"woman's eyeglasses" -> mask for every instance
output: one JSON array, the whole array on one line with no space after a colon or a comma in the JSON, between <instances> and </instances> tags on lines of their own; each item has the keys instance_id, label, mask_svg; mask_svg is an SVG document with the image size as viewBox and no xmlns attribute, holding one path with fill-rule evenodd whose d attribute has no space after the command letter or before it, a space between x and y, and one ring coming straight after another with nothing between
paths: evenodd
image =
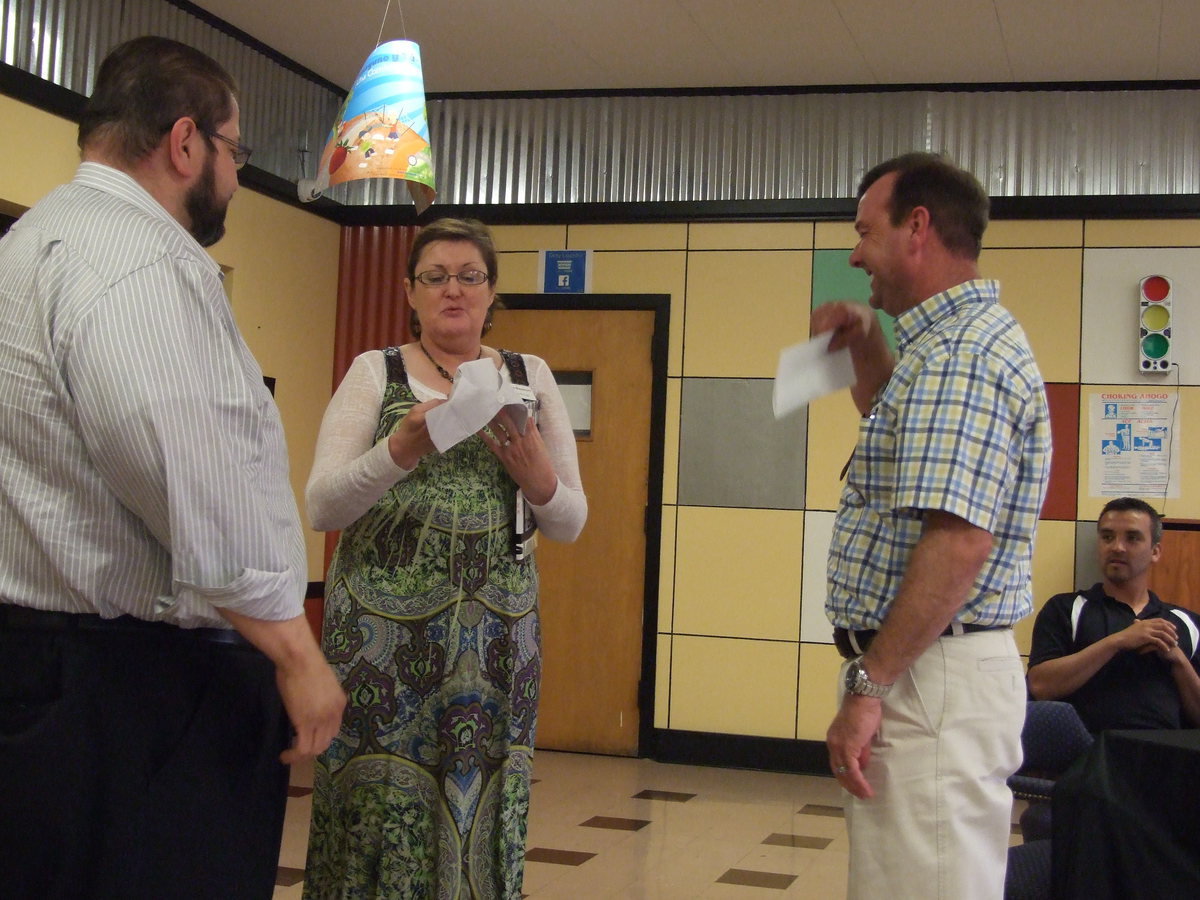
<instances>
[{"instance_id":1,"label":"woman's eyeglasses","mask_svg":"<svg viewBox=\"0 0 1200 900\"><path fill-rule=\"evenodd\" d=\"M457 280L460 285L467 286L478 286L488 281L489 277L488 273L472 269L453 274L437 270L428 270L415 276L416 280L427 286L445 286L452 278Z\"/></svg>"}]
</instances>

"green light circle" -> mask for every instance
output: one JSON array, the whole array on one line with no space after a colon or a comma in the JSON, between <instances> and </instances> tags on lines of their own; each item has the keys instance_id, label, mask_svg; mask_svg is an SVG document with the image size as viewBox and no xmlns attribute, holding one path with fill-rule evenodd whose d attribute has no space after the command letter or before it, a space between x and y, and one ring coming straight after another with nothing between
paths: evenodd
<instances>
[{"instance_id":1,"label":"green light circle","mask_svg":"<svg viewBox=\"0 0 1200 900\"><path fill-rule=\"evenodd\" d=\"M1166 355L1169 350L1170 343L1168 339L1160 334L1151 334L1144 338L1141 344L1143 354L1150 359L1160 359Z\"/></svg>"}]
</instances>

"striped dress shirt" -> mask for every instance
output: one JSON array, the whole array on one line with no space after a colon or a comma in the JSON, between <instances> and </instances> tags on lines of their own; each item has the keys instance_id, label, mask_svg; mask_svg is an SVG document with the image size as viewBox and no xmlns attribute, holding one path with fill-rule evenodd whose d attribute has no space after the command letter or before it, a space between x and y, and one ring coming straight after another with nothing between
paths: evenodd
<instances>
[{"instance_id":1,"label":"striped dress shirt","mask_svg":"<svg viewBox=\"0 0 1200 900\"><path fill-rule=\"evenodd\" d=\"M896 368L869 415L864 418L835 521L828 566L829 591L826 610L833 625L855 629L878 629L897 593L921 531L923 510L945 511L993 534L993 547L955 621L988 625L1010 625L1032 611L1032 548L1049 472L1051 437L1044 385L1023 330L998 302L999 284L975 279L941 293L902 313L896 320L899 353Z\"/></svg>"},{"instance_id":2,"label":"striped dress shirt","mask_svg":"<svg viewBox=\"0 0 1200 900\"><path fill-rule=\"evenodd\" d=\"M176 220L128 175L107 166L84 162L72 182L57 189L19 219L0 246L0 602L41 609L160 620L186 627L229 627L214 609L222 606L265 621L291 618L302 613L307 568L302 531L289 479L282 424L258 365L235 326L217 264Z\"/></svg>"}]
</instances>

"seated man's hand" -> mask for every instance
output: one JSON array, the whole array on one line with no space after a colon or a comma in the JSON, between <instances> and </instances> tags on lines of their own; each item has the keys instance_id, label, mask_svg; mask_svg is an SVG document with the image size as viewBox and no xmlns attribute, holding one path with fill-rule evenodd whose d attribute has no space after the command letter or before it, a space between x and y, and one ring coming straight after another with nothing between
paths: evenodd
<instances>
[{"instance_id":1,"label":"seated man's hand","mask_svg":"<svg viewBox=\"0 0 1200 900\"><path fill-rule=\"evenodd\" d=\"M1156 618L1137 621L1119 633L1122 648L1142 653L1156 652L1165 659L1178 644L1178 638L1174 624L1165 619Z\"/></svg>"}]
</instances>

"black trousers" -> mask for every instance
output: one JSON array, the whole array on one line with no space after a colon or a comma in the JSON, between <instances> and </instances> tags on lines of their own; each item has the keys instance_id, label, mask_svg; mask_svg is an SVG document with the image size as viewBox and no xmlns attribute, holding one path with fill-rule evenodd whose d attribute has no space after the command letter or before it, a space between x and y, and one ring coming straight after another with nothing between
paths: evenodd
<instances>
[{"instance_id":1,"label":"black trousers","mask_svg":"<svg viewBox=\"0 0 1200 900\"><path fill-rule=\"evenodd\" d=\"M12 627L0 621L0 895L10 900L107 899L131 900L269 900L274 890L289 774L278 758L288 739L288 723L275 685L273 664L252 646L207 641L170 626L122 629Z\"/></svg>"}]
</instances>

